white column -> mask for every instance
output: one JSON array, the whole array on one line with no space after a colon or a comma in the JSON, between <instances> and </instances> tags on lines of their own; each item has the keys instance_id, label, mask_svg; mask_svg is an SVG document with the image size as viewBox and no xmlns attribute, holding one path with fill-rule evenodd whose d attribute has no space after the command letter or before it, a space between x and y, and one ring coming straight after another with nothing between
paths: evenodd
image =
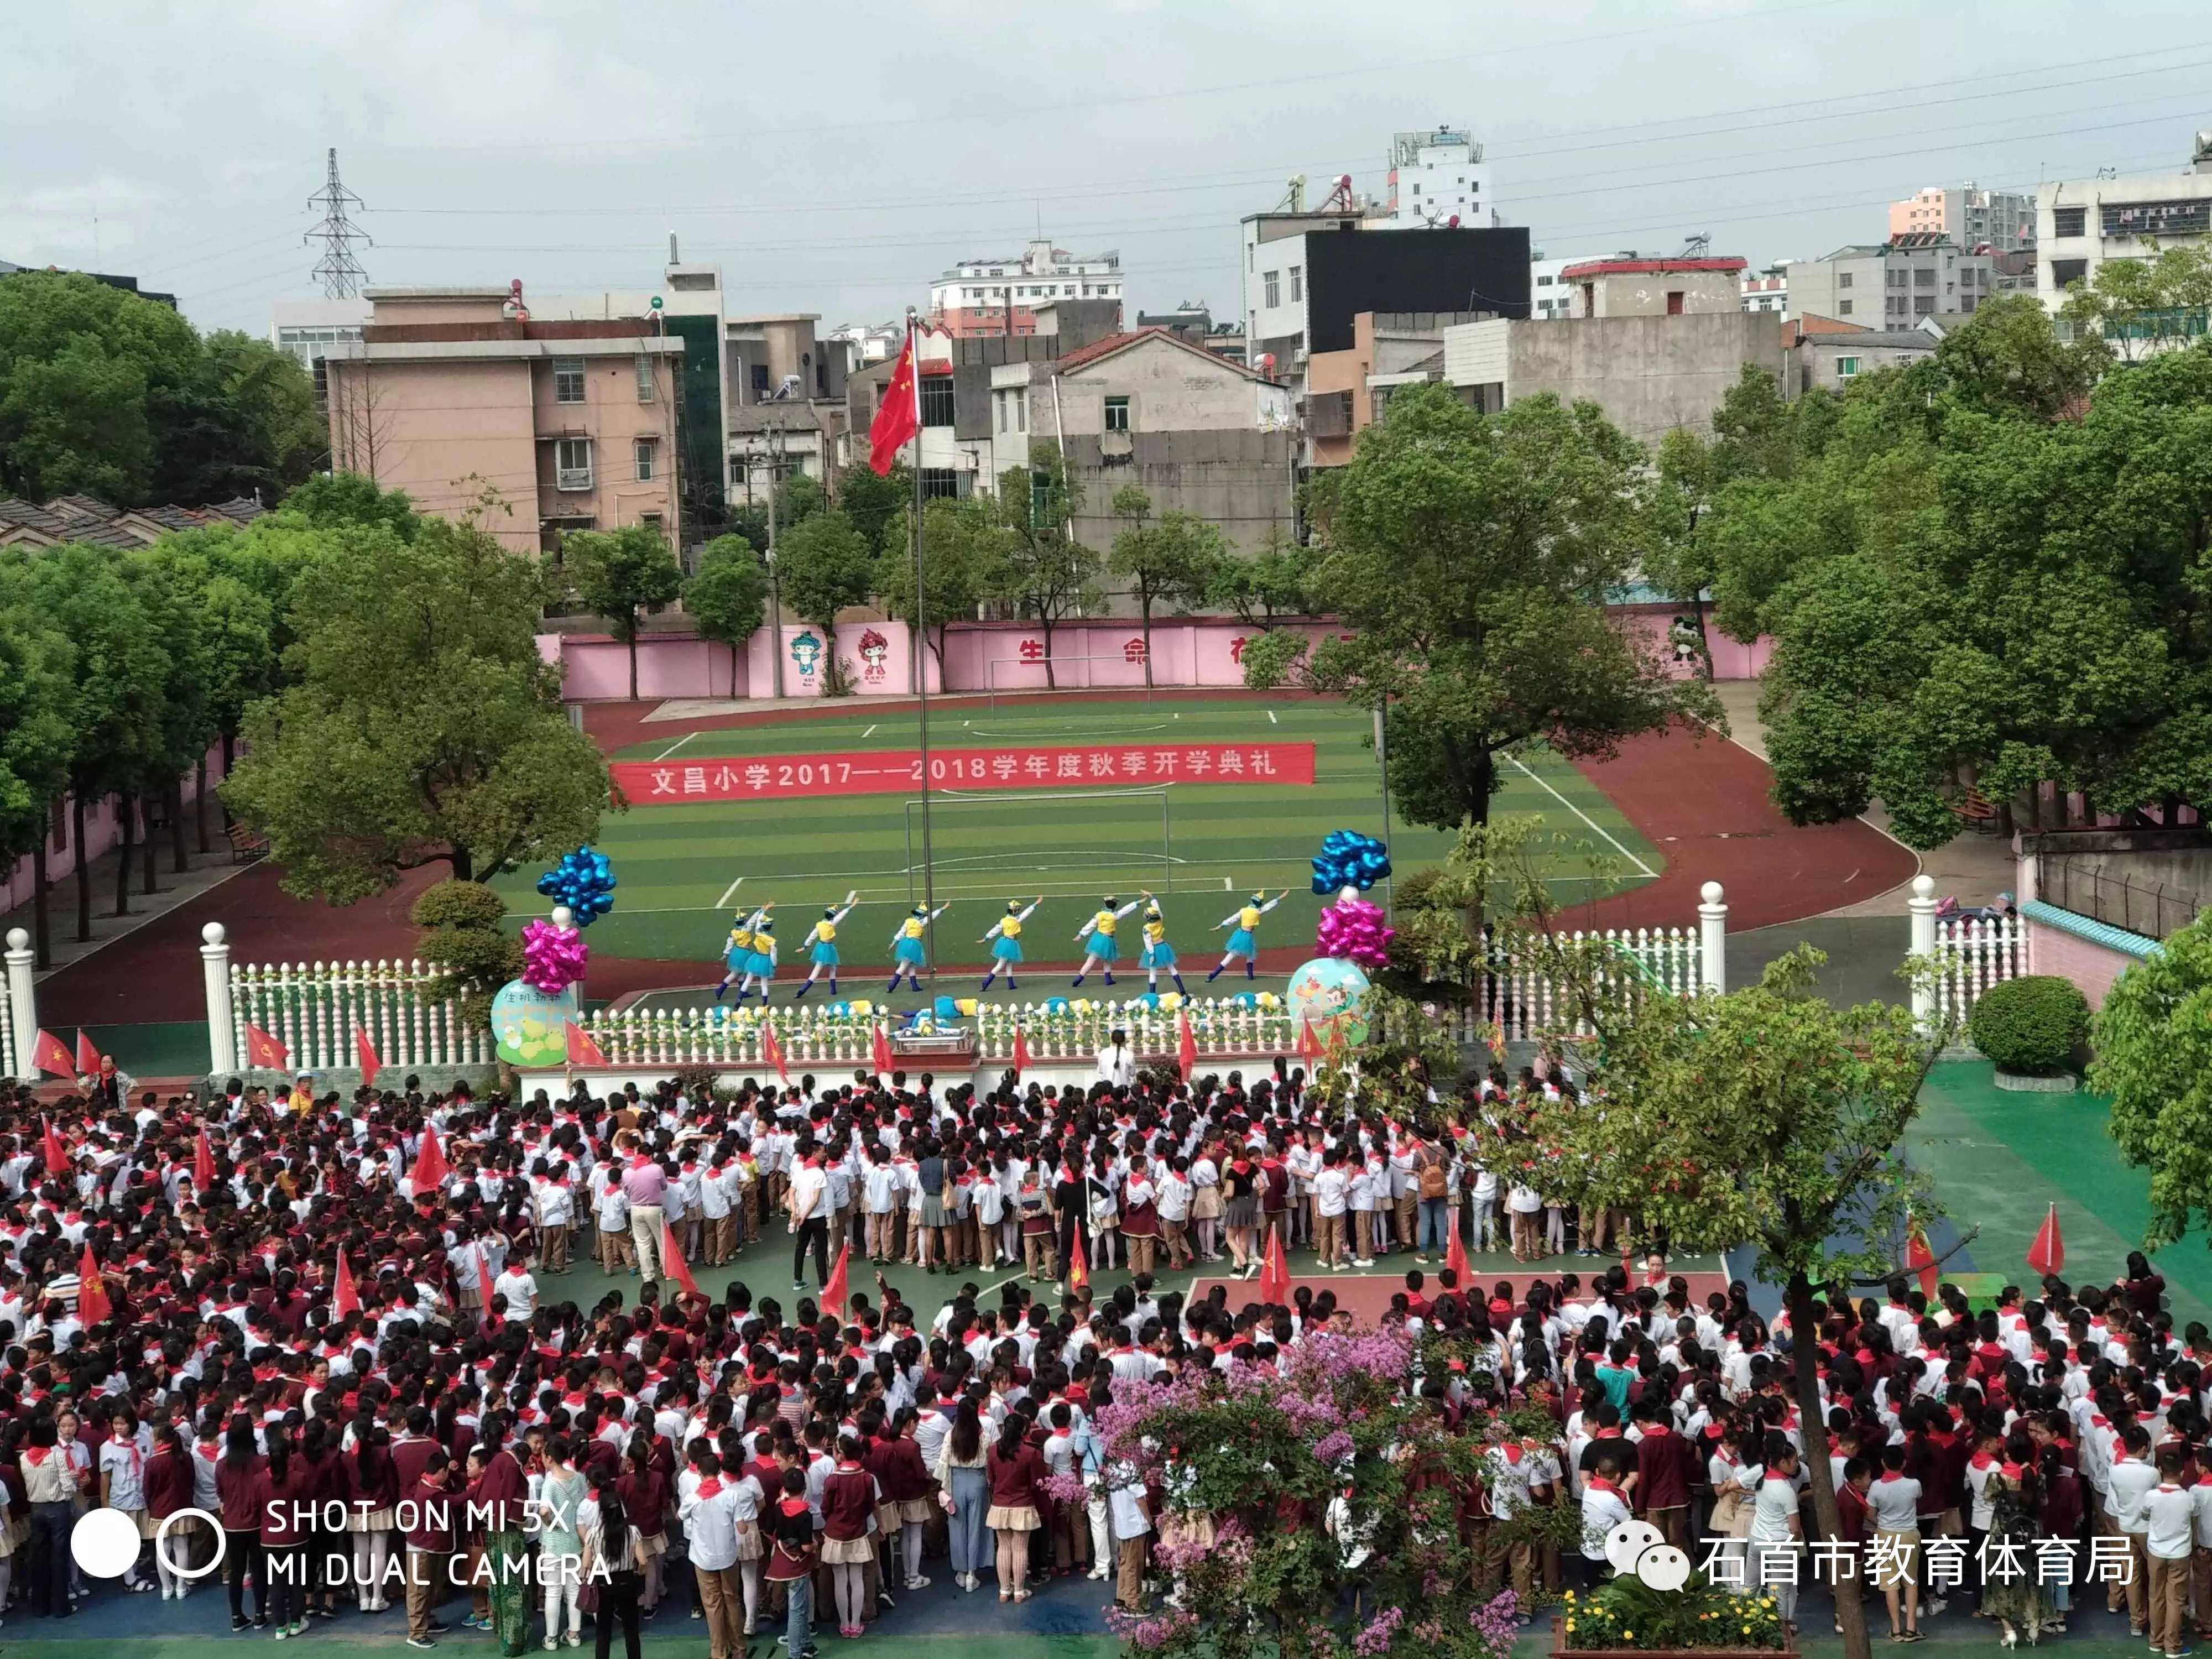
<instances>
[{"instance_id":1,"label":"white column","mask_svg":"<svg viewBox=\"0 0 2212 1659\"><path fill-rule=\"evenodd\" d=\"M40 1078L33 1059L39 1027L33 981L35 957L29 934L20 927L7 932L4 955L8 1008L18 1073L33 1083Z\"/></svg>"},{"instance_id":2,"label":"white column","mask_svg":"<svg viewBox=\"0 0 2212 1659\"><path fill-rule=\"evenodd\" d=\"M1700 938L1699 951L1700 989L1715 995L1724 994L1727 989L1726 959L1726 928L1728 911L1721 883L1710 881L1703 884L1698 912Z\"/></svg>"},{"instance_id":3,"label":"white column","mask_svg":"<svg viewBox=\"0 0 2212 1659\"><path fill-rule=\"evenodd\" d=\"M230 950L222 924L211 921L204 926L200 952L203 962L207 1022L209 1030L210 1074L220 1081L238 1070L236 1021L230 979Z\"/></svg>"},{"instance_id":4,"label":"white column","mask_svg":"<svg viewBox=\"0 0 2212 1659\"><path fill-rule=\"evenodd\" d=\"M1931 876L1923 873L1913 879L1907 907L1910 923L1908 953L1913 958L1931 958L1936 949L1936 918L1938 902L1934 895L1935 882ZM1910 1006L1916 1022L1923 1027L1931 1023L1936 1014L1936 1000L1934 985L1917 979L1910 990Z\"/></svg>"}]
</instances>

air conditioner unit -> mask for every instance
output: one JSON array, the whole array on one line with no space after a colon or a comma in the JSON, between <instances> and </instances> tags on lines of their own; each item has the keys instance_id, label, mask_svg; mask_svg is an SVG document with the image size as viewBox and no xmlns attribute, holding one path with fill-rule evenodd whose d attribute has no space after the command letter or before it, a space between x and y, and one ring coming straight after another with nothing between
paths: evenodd
<instances>
[{"instance_id":1,"label":"air conditioner unit","mask_svg":"<svg viewBox=\"0 0 2212 1659\"><path fill-rule=\"evenodd\" d=\"M564 468L556 470L556 489L562 491L587 491L592 489L592 472L589 467L580 468Z\"/></svg>"}]
</instances>

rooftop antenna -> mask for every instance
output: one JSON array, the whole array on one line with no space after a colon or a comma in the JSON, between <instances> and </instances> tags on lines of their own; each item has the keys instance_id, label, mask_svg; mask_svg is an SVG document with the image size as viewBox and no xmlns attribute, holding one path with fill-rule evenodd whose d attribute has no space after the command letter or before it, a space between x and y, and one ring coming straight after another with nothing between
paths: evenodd
<instances>
[{"instance_id":1,"label":"rooftop antenna","mask_svg":"<svg viewBox=\"0 0 2212 1659\"><path fill-rule=\"evenodd\" d=\"M362 209L362 199L342 185L334 146L328 150L325 186L308 198L309 208L321 208L325 216L319 225L304 234L303 242L321 241L324 252L310 275L322 283L326 299L350 299L357 297L368 278L355 254L355 245L373 246L373 239L349 221L348 208Z\"/></svg>"}]
</instances>

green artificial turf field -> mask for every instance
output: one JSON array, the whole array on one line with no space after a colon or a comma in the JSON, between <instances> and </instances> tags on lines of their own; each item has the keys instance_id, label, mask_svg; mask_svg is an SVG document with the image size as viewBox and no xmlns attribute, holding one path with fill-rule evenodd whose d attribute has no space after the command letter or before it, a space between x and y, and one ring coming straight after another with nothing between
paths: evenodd
<instances>
[{"instance_id":1,"label":"green artificial turf field","mask_svg":"<svg viewBox=\"0 0 2212 1659\"><path fill-rule=\"evenodd\" d=\"M1316 783L1306 786L1175 782L1167 787L1164 856L1162 791L1109 793L1074 782L1064 787L1087 799L1053 799L1058 789L975 790L933 798L935 896L952 906L937 925L940 965L981 963L988 953L979 940L1012 898L1044 898L1021 941L1032 963L1073 959L1076 932L1106 893L1127 902L1147 888L1162 898L1172 942L1186 963L1212 966L1225 933L1213 926L1256 886L1291 892L1259 931L1262 949L1310 942L1321 900L1310 891L1310 861L1331 829L1382 833L1378 775L1366 714L1331 702L1180 698L1154 702L1045 700L993 708L979 699L932 705L932 750L1209 744L1314 744ZM918 791L637 806L606 817L599 842L618 879L615 907L588 934L595 955L715 963L733 914L775 899L782 980L805 974L805 935L826 907L857 888L861 900L836 940L848 971L889 964L892 934L921 888ZM863 702L844 714L732 730L669 730L612 757L617 762L703 763L915 747L915 708L871 708ZM1548 826L1582 836L1614 873L1605 891L1640 885L1660 872L1664 861L1578 770L1546 754L1510 766L1496 811L1543 814ZM1447 836L1397 823L1387 835L1395 866L1407 871L1442 857ZM535 867L498 882L518 919L544 913ZM1580 855L1559 871L1561 897L1573 902L1592 896L1589 861ZM1138 917L1123 922L1124 963L1133 964Z\"/></svg>"}]
</instances>

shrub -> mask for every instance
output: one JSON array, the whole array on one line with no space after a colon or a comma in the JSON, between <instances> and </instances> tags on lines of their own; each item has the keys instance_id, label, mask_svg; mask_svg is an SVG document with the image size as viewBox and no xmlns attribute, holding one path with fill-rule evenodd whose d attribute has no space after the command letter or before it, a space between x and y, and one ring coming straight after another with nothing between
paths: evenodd
<instances>
[{"instance_id":1,"label":"shrub","mask_svg":"<svg viewBox=\"0 0 2212 1659\"><path fill-rule=\"evenodd\" d=\"M497 892L482 883L449 880L434 884L422 892L410 908L410 920L417 927L426 928L497 928L507 914L507 902Z\"/></svg>"},{"instance_id":2,"label":"shrub","mask_svg":"<svg viewBox=\"0 0 2212 1659\"><path fill-rule=\"evenodd\" d=\"M2048 1075L2068 1070L2088 1036L2089 1012L2084 994L2070 981L2051 975L2027 975L1993 986L1974 1003L1968 1021L1967 1032L1974 1045L2002 1071L2017 1073Z\"/></svg>"},{"instance_id":3,"label":"shrub","mask_svg":"<svg viewBox=\"0 0 2212 1659\"><path fill-rule=\"evenodd\" d=\"M481 883L447 880L427 888L410 908L410 919L423 930L416 945L421 959L443 971L423 988L433 1002L458 998L464 1018L474 1026L489 1020L491 1000L502 985L520 974L523 963L520 942L501 930L507 903L496 892Z\"/></svg>"}]
</instances>

